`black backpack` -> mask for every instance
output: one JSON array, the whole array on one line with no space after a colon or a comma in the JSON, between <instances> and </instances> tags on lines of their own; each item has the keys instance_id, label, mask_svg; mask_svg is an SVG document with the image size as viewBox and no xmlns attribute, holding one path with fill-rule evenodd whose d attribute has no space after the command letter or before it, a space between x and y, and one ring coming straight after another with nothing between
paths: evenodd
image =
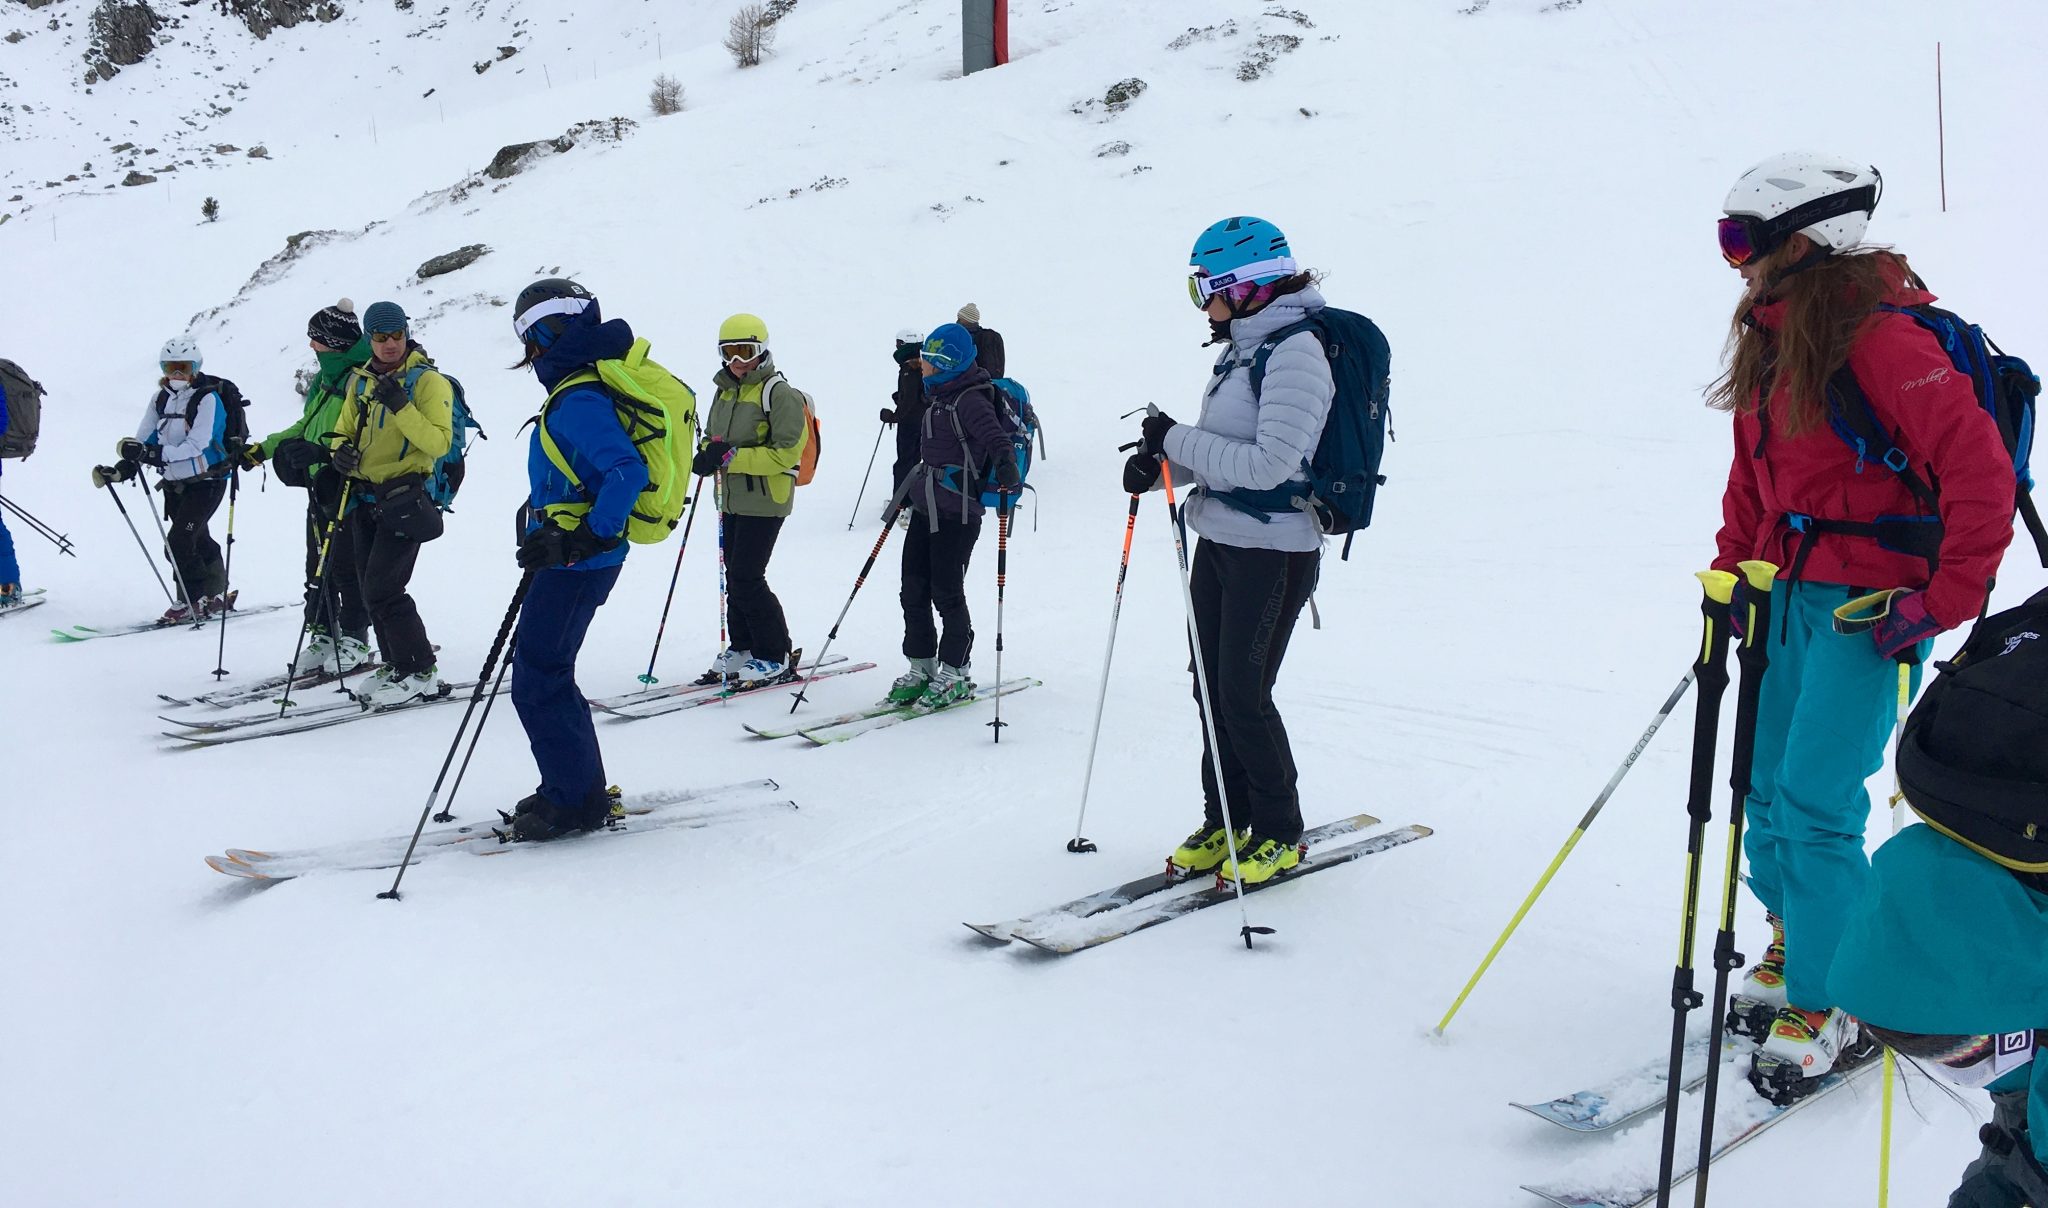
<instances>
[{"instance_id":1,"label":"black backpack","mask_svg":"<svg viewBox=\"0 0 2048 1208\"><path fill-rule=\"evenodd\" d=\"M0 458L26 458L34 452L39 436L43 387L12 361L0 358L0 407L4 407L7 421L4 432L0 434Z\"/></svg>"},{"instance_id":2,"label":"black backpack","mask_svg":"<svg viewBox=\"0 0 2048 1208\"><path fill-rule=\"evenodd\" d=\"M200 373L194 378L183 418L189 427L196 419L200 402L208 392L216 393L228 413L224 443L231 455L246 447L250 432L247 416L247 401L235 383L228 379ZM168 391L160 389L156 402L158 414L163 415L163 407L168 398Z\"/></svg>"},{"instance_id":3,"label":"black backpack","mask_svg":"<svg viewBox=\"0 0 2048 1208\"><path fill-rule=\"evenodd\" d=\"M1940 673L1909 716L1899 745L1898 773L1908 804L1930 825L1987 858L2021 874L2048 874L2048 589L2018 606L1980 620L1954 658L1936 664Z\"/></svg>"}]
</instances>

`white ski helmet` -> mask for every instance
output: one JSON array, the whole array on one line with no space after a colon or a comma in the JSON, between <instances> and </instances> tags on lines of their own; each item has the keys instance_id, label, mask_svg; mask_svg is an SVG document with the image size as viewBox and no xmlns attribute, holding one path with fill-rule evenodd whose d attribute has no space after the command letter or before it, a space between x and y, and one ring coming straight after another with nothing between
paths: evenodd
<instances>
[{"instance_id":1,"label":"white ski helmet","mask_svg":"<svg viewBox=\"0 0 2048 1208\"><path fill-rule=\"evenodd\" d=\"M895 340L898 345L916 345L921 347L926 337L924 332L906 328L898 331L895 336Z\"/></svg>"},{"instance_id":2,"label":"white ski helmet","mask_svg":"<svg viewBox=\"0 0 2048 1208\"><path fill-rule=\"evenodd\" d=\"M1828 251L1843 251L1861 242L1883 189L1881 174L1872 166L1816 152L1789 152L1764 160L1741 175L1725 198L1724 213L1731 217L1756 219L1760 241L1754 252L1760 255L1775 249L1794 233L1804 234Z\"/></svg>"},{"instance_id":3,"label":"white ski helmet","mask_svg":"<svg viewBox=\"0 0 2048 1208\"><path fill-rule=\"evenodd\" d=\"M169 340L162 346L159 359L160 369L171 362L189 362L196 374L203 366L203 359L200 347L196 341L188 336L178 336Z\"/></svg>"}]
</instances>

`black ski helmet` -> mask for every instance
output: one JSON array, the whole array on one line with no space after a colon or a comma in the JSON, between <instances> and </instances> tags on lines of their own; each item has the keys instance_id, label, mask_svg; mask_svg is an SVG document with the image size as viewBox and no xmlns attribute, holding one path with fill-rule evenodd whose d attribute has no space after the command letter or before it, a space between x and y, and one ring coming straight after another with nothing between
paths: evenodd
<instances>
[{"instance_id":1,"label":"black ski helmet","mask_svg":"<svg viewBox=\"0 0 2048 1208\"><path fill-rule=\"evenodd\" d=\"M574 281L561 278L548 278L534 282L521 291L515 303L513 323L515 334L522 342L531 342L543 348L549 347L566 327L570 319L588 310L594 319L598 317L598 301L589 291Z\"/></svg>"}]
</instances>

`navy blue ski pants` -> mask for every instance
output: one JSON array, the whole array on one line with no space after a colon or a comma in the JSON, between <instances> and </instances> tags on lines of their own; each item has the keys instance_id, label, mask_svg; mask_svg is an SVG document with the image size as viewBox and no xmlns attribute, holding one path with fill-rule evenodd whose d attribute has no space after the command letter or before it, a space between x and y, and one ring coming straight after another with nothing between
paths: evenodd
<instances>
[{"instance_id":1,"label":"navy blue ski pants","mask_svg":"<svg viewBox=\"0 0 2048 1208\"><path fill-rule=\"evenodd\" d=\"M622 563L593 570L550 568L535 572L519 618L514 639L511 696L527 735L540 775L539 792L557 808L576 810L607 787L602 758L589 708L575 680L575 662L594 614L607 599L620 574Z\"/></svg>"}]
</instances>

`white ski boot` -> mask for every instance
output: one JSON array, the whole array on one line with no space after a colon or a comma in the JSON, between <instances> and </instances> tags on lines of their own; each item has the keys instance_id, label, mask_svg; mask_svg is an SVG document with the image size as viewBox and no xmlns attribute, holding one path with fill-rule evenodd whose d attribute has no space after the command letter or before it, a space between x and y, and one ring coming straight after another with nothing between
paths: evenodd
<instances>
[{"instance_id":1,"label":"white ski boot","mask_svg":"<svg viewBox=\"0 0 2048 1208\"><path fill-rule=\"evenodd\" d=\"M373 673L355 693L355 698L367 709L382 709L447 695L451 688L438 676L438 669L434 667L410 676L398 676L387 666Z\"/></svg>"},{"instance_id":2,"label":"white ski boot","mask_svg":"<svg viewBox=\"0 0 2048 1208\"><path fill-rule=\"evenodd\" d=\"M1786 1105L1811 1092L1823 1077L1839 1066L1867 1057L1875 1045L1864 1039L1859 1022L1837 1007L1814 1013L1789 1005L1781 1010L1751 1062L1750 1081L1761 1096L1777 1105Z\"/></svg>"},{"instance_id":3,"label":"white ski boot","mask_svg":"<svg viewBox=\"0 0 2048 1208\"><path fill-rule=\"evenodd\" d=\"M1728 1030L1733 1034L1761 1042L1767 1036L1781 1010L1788 1005L1785 978L1785 950L1783 924L1775 915L1766 915L1772 929L1772 941L1759 961L1747 970L1741 983L1730 999L1728 1014Z\"/></svg>"}]
</instances>

